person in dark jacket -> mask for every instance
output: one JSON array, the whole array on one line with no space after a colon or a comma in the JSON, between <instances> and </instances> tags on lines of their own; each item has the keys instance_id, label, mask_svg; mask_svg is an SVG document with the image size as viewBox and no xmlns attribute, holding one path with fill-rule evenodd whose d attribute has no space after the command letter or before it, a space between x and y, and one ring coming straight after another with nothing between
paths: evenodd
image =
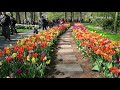
<instances>
[{"instance_id":1,"label":"person in dark jacket","mask_svg":"<svg viewBox=\"0 0 120 90\"><path fill-rule=\"evenodd\" d=\"M6 41L8 39L10 42L10 28L9 27L11 24L10 16L8 16L4 11L3 15L3 19L1 23L2 25L3 34L5 38Z\"/></svg>"},{"instance_id":2,"label":"person in dark jacket","mask_svg":"<svg viewBox=\"0 0 120 90\"><path fill-rule=\"evenodd\" d=\"M41 19L41 23L43 31L44 29L47 30L47 21L46 20L42 15Z\"/></svg>"},{"instance_id":3,"label":"person in dark jacket","mask_svg":"<svg viewBox=\"0 0 120 90\"><path fill-rule=\"evenodd\" d=\"M12 36L14 32L15 33L17 34L18 33L15 26L17 22L13 16L11 16L11 32Z\"/></svg>"}]
</instances>

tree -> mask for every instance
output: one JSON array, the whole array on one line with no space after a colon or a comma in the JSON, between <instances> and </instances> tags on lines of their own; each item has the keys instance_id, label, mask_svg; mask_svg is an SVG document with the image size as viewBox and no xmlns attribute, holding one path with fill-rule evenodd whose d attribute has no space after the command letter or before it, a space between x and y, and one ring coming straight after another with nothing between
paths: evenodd
<instances>
[{"instance_id":1,"label":"tree","mask_svg":"<svg viewBox=\"0 0 120 90\"><path fill-rule=\"evenodd\" d=\"M42 13L42 12L39 12L39 16L41 19Z\"/></svg>"},{"instance_id":2,"label":"tree","mask_svg":"<svg viewBox=\"0 0 120 90\"><path fill-rule=\"evenodd\" d=\"M72 13L74 12L71 12L71 21L73 21L73 19L72 16L73 18Z\"/></svg>"},{"instance_id":3,"label":"tree","mask_svg":"<svg viewBox=\"0 0 120 90\"><path fill-rule=\"evenodd\" d=\"M33 14L34 20L35 22L36 15L34 11Z\"/></svg>"},{"instance_id":4,"label":"tree","mask_svg":"<svg viewBox=\"0 0 120 90\"><path fill-rule=\"evenodd\" d=\"M20 12L16 12L16 17L17 23L21 24L19 23L21 23Z\"/></svg>"},{"instance_id":5,"label":"tree","mask_svg":"<svg viewBox=\"0 0 120 90\"><path fill-rule=\"evenodd\" d=\"M64 12L48 12L48 19L51 20L59 18L64 18L65 14L64 16Z\"/></svg>"},{"instance_id":6,"label":"tree","mask_svg":"<svg viewBox=\"0 0 120 90\"><path fill-rule=\"evenodd\" d=\"M65 15L64 17L66 20L67 16L67 12L64 12L64 16Z\"/></svg>"},{"instance_id":7,"label":"tree","mask_svg":"<svg viewBox=\"0 0 120 90\"><path fill-rule=\"evenodd\" d=\"M78 12L80 13L80 21L81 23L82 16L82 12Z\"/></svg>"},{"instance_id":8,"label":"tree","mask_svg":"<svg viewBox=\"0 0 120 90\"><path fill-rule=\"evenodd\" d=\"M33 16L33 12L30 12L31 22L32 24Z\"/></svg>"},{"instance_id":9,"label":"tree","mask_svg":"<svg viewBox=\"0 0 120 90\"><path fill-rule=\"evenodd\" d=\"M25 18L27 21L27 13L25 11Z\"/></svg>"},{"instance_id":10,"label":"tree","mask_svg":"<svg viewBox=\"0 0 120 90\"><path fill-rule=\"evenodd\" d=\"M117 24L118 12L116 12L115 15L114 27L114 30L117 34Z\"/></svg>"}]
</instances>

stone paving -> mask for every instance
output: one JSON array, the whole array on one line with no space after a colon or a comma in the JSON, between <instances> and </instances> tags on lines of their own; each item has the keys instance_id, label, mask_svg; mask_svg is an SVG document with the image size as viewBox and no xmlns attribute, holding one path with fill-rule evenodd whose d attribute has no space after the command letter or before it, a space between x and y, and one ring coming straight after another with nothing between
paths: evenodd
<instances>
[{"instance_id":1,"label":"stone paving","mask_svg":"<svg viewBox=\"0 0 120 90\"><path fill-rule=\"evenodd\" d=\"M78 78L80 77L80 73L84 72L83 71L82 66L81 68L80 63L77 62L77 58L75 54L73 53L78 53L77 48L76 46L73 46L70 44L75 43L74 39L72 38L72 34L70 30L67 30L59 39L58 45L57 47L58 49L56 55L57 53L57 58L55 62L56 62L55 68L56 72L53 77L56 78ZM76 50L73 49L76 48ZM58 73L59 71L59 75Z\"/></svg>"}]
</instances>

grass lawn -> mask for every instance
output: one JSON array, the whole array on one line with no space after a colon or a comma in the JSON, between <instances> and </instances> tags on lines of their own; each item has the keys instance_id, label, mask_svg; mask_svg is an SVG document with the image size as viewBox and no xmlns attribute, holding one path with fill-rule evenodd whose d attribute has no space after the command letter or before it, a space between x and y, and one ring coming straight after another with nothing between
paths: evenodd
<instances>
[{"instance_id":1,"label":"grass lawn","mask_svg":"<svg viewBox=\"0 0 120 90\"><path fill-rule=\"evenodd\" d=\"M22 33L29 31L29 29L17 29L17 32Z\"/></svg>"},{"instance_id":2,"label":"grass lawn","mask_svg":"<svg viewBox=\"0 0 120 90\"><path fill-rule=\"evenodd\" d=\"M101 34L102 34L106 37L114 41L119 41L120 39L120 34L115 34L108 32L106 32L106 31L94 28L95 27L91 24L87 23L82 23L83 25L87 27L90 31L96 31L96 33Z\"/></svg>"}]
</instances>

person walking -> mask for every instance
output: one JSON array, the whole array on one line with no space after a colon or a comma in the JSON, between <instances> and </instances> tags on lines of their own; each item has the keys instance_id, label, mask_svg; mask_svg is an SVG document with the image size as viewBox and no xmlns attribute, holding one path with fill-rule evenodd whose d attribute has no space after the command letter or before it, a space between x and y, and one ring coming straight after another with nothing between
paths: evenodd
<instances>
[{"instance_id":1,"label":"person walking","mask_svg":"<svg viewBox=\"0 0 120 90\"><path fill-rule=\"evenodd\" d=\"M11 32L12 36L14 32L15 33L17 34L18 33L16 29L16 26L15 26L17 22L13 16L11 16Z\"/></svg>"},{"instance_id":2,"label":"person walking","mask_svg":"<svg viewBox=\"0 0 120 90\"><path fill-rule=\"evenodd\" d=\"M2 26L3 34L5 38L6 41L8 39L10 42L10 28L11 22L10 18L9 13L4 12L3 14L3 18L1 22Z\"/></svg>"},{"instance_id":3,"label":"person walking","mask_svg":"<svg viewBox=\"0 0 120 90\"><path fill-rule=\"evenodd\" d=\"M47 30L47 26L46 28L47 25L47 22L45 18L44 17L43 15L41 18L41 22L42 28L43 30Z\"/></svg>"}]
</instances>

